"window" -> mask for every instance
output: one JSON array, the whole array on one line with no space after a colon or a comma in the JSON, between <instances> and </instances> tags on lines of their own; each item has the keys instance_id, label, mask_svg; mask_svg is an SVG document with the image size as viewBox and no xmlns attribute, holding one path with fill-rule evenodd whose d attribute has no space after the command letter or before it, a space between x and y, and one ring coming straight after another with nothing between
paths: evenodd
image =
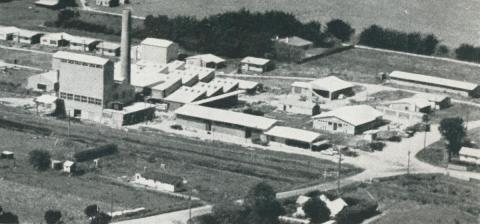
<instances>
[{"instance_id":1,"label":"window","mask_svg":"<svg viewBox=\"0 0 480 224\"><path fill-rule=\"evenodd\" d=\"M74 100L76 101L80 101L80 96L78 95L74 95Z\"/></svg>"},{"instance_id":2,"label":"window","mask_svg":"<svg viewBox=\"0 0 480 224\"><path fill-rule=\"evenodd\" d=\"M81 102L87 102L87 97L85 96L81 96Z\"/></svg>"},{"instance_id":3,"label":"window","mask_svg":"<svg viewBox=\"0 0 480 224\"><path fill-rule=\"evenodd\" d=\"M332 122L328 122L328 125L332 125Z\"/></svg>"},{"instance_id":4,"label":"window","mask_svg":"<svg viewBox=\"0 0 480 224\"><path fill-rule=\"evenodd\" d=\"M66 99L66 93L64 92L60 92L60 98L65 99Z\"/></svg>"},{"instance_id":5,"label":"window","mask_svg":"<svg viewBox=\"0 0 480 224\"><path fill-rule=\"evenodd\" d=\"M95 104L100 105L102 105L102 100L100 99L95 99Z\"/></svg>"},{"instance_id":6,"label":"window","mask_svg":"<svg viewBox=\"0 0 480 224\"><path fill-rule=\"evenodd\" d=\"M37 84L37 89L41 90L46 91L47 87L46 85L42 84Z\"/></svg>"},{"instance_id":7,"label":"window","mask_svg":"<svg viewBox=\"0 0 480 224\"><path fill-rule=\"evenodd\" d=\"M73 94L67 94L67 98L68 100L72 100L73 98Z\"/></svg>"},{"instance_id":8,"label":"window","mask_svg":"<svg viewBox=\"0 0 480 224\"><path fill-rule=\"evenodd\" d=\"M88 97L88 103L93 104L95 104L95 99L91 97Z\"/></svg>"}]
</instances>

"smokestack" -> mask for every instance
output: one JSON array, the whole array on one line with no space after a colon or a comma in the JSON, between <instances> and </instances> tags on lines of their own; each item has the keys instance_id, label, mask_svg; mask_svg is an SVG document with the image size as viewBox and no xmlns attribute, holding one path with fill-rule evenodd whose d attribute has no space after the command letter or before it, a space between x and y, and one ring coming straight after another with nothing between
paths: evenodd
<instances>
[{"instance_id":1,"label":"smokestack","mask_svg":"<svg viewBox=\"0 0 480 224\"><path fill-rule=\"evenodd\" d=\"M122 20L121 43L121 77L123 78L124 82L125 83L130 84L131 78L130 76L131 72L131 63L130 59L131 55L130 56L131 48L131 39L130 35L131 29L131 13L129 9L124 9L122 15Z\"/></svg>"}]
</instances>

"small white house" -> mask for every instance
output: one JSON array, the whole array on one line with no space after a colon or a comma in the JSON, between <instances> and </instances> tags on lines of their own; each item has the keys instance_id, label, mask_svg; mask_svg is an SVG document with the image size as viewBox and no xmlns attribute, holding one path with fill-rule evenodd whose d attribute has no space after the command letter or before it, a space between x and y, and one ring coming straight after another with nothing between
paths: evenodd
<instances>
[{"instance_id":1,"label":"small white house","mask_svg":"<svg viewBox=\"0 0 480 224\"><path fill-rule=\"evenodd\" d=\"M460 151L459 152L459 160L467 163L480 165L480 149L469 148L467 147L462 147Z\"/></svg>"},{"instance_id":2,"label":"small white house","mask_svg":"<svg viewBox=\"0 0 480 224\"><path fill-rule=\"evenodd\" d=\"M102 42L99 43L96 48L96 53L100 55L111 56L119 56L120 54L120 44L118 43L102 41Z\"/></svg>"},{"instance_id":3,"label":"small white house","mask_svg":"<svg viewBox=\"0 0 480 224\"><path fill-rule=\"evenodd\" d=\"M66 161L63 163L63 167L62 171L67 173L71 173L73 170L73 168L75 164L73 161L66 160L68 161Z\"/></svg>"},{"instance_id":4,"label":"small white house","mask_svg":"<svg viewBox=\"0 0 480 224\"><path fill-rule=\"evenodd\" d=\"M72 36L70 39L70 43L69 47L71 50L82 51L88 51L88 52L96 50L95 49L95 48L100 41L96 39L91 38L83 37Z\"/></svg>"},{"instance_id":5,"label":"small white house","mask_svg":"<svg viewBox=\"0 0 480 224\"><path fill-rule=\"evenodd\" d=\"M56 103L58 98L54 96L48 95L43 95L38 97L37 96L34 100L35 105L36 104L38 111L40 111L43 113L50 113L55 111L56 107Z\"/></svg>"},{"instance_id":6,"label":"small white house","mask_svg":"<svg viewBox=\"0 0 480 224\"><path fill-rule=\"evenodd\" d=\"M40 39L43 34L44 33L39 32L21 29L18 30L18 31L13 34L13 40L20 43L33 44L35 44L40 43Z\"/></svg>"},{"instance_id":7,"label":"small white house","mask_svg":"<svg viewBox=\"0 0 480 224\"><path fill-rule=\"evenodd\" d=\"M253 57L246 57L240 61L240 70L243 72L255 72L262 73L270 70L273 68L273 64L269 59Z\"/></svg>"},{"instance_id":8,"label":"small white house","mask_svg":"<svg viewBox=\"0 0 480 224\"><path fill-rule=\"evenodd\" d=\"M162 191L172 192L176 192L184 190L184 179L180 177L171 175L170 174L150 171L142 173L136 173L132 182L138 184L142 185Z\"/></svg>"},{"instance_id":9,"label":"small white house","mask_svg":"<svg viewBox=\"0 0 480 224\"><path fill-rule=\"evenodd\" d=\"M44 35L40 38L40 44L45 46L56 47L61 47L68 46L69 44L69 40L70 40L72 36L70 34L62 32L63 33L48 33Z\"/></svg>"}]
</instances>

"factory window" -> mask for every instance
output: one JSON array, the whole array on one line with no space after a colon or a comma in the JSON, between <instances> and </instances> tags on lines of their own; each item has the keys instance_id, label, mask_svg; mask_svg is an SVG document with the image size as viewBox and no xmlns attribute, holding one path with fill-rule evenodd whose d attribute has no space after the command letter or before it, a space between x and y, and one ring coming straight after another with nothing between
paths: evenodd
<instances>
[{"instance_id":1,"label":"factory window","mask_svg":"<svg viewBox=\"0 0 480 224\"><path fill-rule=\"evenodd\" d=\"M89 67L95 67L95 65L93 64L89 64Z\"/></svg>"},{"instance_id":2,"label":"factory window","mask_svg":"<svg viewBox=\"0 0 480 224\"><path fill-rule=\"evenodd\" d=\"M68 63L73 64L74 64L74 61L72 60L68 60Z\"/></svg>"},{"instance_id":3,"label":"factory window","mask_svg":"<svg viewBox=\"0 0 480 224\"><path fill-rule=\"evenodd\" d=\"M102 65L96 65L96 68L102 68Z\"/></svg>"},{"instance_id":4,"label":"factory window","mask_svg":"<svg viewBox=\"0 0 480 224\"><path fill-rule=\"evenodd\" d=\"M66 93L64 92L60 92L60 98L65 99L66 99Z\"/></svg>"},{"instance_id":5,"label":"factory window","mask_svg":"<svg viewBox=\"0 0 480 224\"><path fill-rule=\"evenodd\" d=\"M73 98L73 94L67 94L67 98L68 100L72 100Z\"/></svg>"},{"instance_id":6,"label":"factory window","mask_svg":"<svg viewBox=\"0 0 480 224\"><path fill-rule=\"evenodd\" d=\"M74 95L74 100L76 101L80 101L80 96L78 95Z\"/></svg>"},{"instance_id":7,"label":"factory window","mask_svg":"<svg viewBox=\"0 0 480 224\"><path fill-rule=\"evenodd\" d=\"M87 97L85 96L81 96L81 102L87 102Z\"/></svg>"},{"instance_id":8,"label":"factory window","mask_svg":"<svg viewBox=\"0 0 480 224\"><path fill-rule=\"evenodd\" d=\"M60 61L64 63L65 63L69 62L65 59L61 59Z\"/></svg>"},{"instance_id":9,"label":"factory window","mask_svg":"<svg viewBox=\"0 0 480 224\"><path fill-rule=\"evenodd\" d=\"M95 104L95 99L91 97L88 97L88 103L93 104Z\"/></svg>"},{"instance_id":10,"label":"factory window","mask_svg":"<svg viewBox=\"0 0 480 224\"><path fill-rule=\"evenodd\" d=\"M100 105L102 104L102 100L100 99L95 99L95 104Z\"/></svg>"},{"instance_id":11,"label":"factory window","mask_svg":"<svg viewBox=\"0 0 480 224\"><path fill-rule=\"evenodd\" d=\"M88 66L90 64L86 63L82 63L83 66Z\"/></svg>"}]
</instances>

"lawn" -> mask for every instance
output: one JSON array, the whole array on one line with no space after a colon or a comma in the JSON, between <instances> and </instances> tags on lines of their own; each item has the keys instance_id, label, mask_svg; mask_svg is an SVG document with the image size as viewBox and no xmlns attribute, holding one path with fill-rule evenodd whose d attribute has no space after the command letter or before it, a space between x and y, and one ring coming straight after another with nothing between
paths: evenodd
<instances>
[{"instance_id":1,"label":"lawn","mask_svg":"<svg viewBox=\"0 0 480 224\"><path fill-rule=\"evenodd\" d=\"M67 223L85 223L85 218L82 210L89 204L97 204L105 211L110 212L112 204L114 211L143 207L147 209L149 214L155 214L187 207L189 202L159 193L142 190L118 183L104 176L103 172L92 173L79 177L70 177L59 172L55 171L37 172L32 169L28 163L28 152L33 149L48 149L55 159L71 159L73 152L87 148L90 144L66 140L59 136L46 136L35 133L15 131L0 128L0 140L2 144L0 150L9 150L15 152L17 166L13 170L11 164L0 160L1 166L0 199L1 205L19 216L22 223L41 223L45 210L52 209L60 209Z\"/></svg>"},{"instance_id":2,"label":"lawn","mask_svg":"<svg viewBox=\"0 0 480 224\"><path fill-rule=\"evenodd\" d=\"M201 17L244 8L255 11L280 10L293 13L302 21L316 20L324 24L333 18L341 18L352 24L359 34L363 28L376 24L386 27L407 31L414 31L435 34L448 45L456 47L461 43L477 44L477 37L480 30L478 16L476 12L480 11L480 7L475 0L457 1L453 2L446 0L435 1L413 0L388 1L382 0L359 1L339 0L335 1L321 0L304 0L300 1L282 0L266 0L262 1L254 0L233 1L217 0L145 0L141 1L133 1L128 7L132 7L134 15L166 15L170 16L183 15ZM111 8L95 6L95 0L88 0L91 6L102 10L119 12L122 7Z\"/></svg>"},{"instance_id":3,"label":"lawn","mask_svg":"<svg viewBox=\"0 0 480 224\"><path fill-rule=\"evenodd\" d=\"M213 202L228 199L237 199L243 197L251 186L263 181L273 185L277 191L288 190L334 179L319 180L318 178L325 171L332 171L336 169L336 163L304 156L263 150L247 150L240 146L218 142L211 142L174 136L164 133L153 133L134 131L126 132L92 124L87 125L74 123L71 128L71 136L69 141L79 141L87 145L93 145L111 142L119 144L119 153L114 156L107 157L102 160L102 175L113 178L124 176L133 176L135 172L140 172L145 169L160 170L165 166L164 172L184 177L189 181L191 187L196 189L200 198ZM45 120L22 114L16 108L0 109L0 115L5 115L8 119L31 125L24 127L16 128L22 131L35 130L42 126L47 129L46 133L53 132L54 136L65 138L67 126L66 122L54 120ZM345 165L342 172L346 175L352 175L361 171L360 169Z\"/></svg>"},{"instance_id":4,"label":"lawn","mask_svg":"<svg viewBox=\"0 0 480 224\"><path fill-rule=\"evenodd\" d=\"M446 177L441 175L418 175L391 177L371 184L361 184L360 186L348 187L343 190L343 196L369 197L366 195L370 194L379 202L379 208L384 215L371 223L418 223L427 224L468 223L477 223L480 212L480 188L474 183Z\"/></svg>"}]
</instances>

